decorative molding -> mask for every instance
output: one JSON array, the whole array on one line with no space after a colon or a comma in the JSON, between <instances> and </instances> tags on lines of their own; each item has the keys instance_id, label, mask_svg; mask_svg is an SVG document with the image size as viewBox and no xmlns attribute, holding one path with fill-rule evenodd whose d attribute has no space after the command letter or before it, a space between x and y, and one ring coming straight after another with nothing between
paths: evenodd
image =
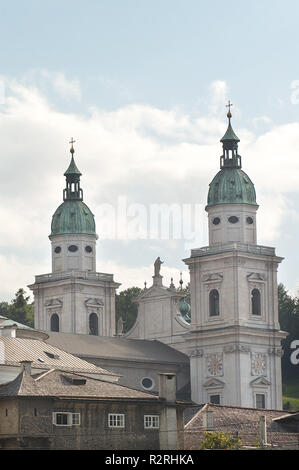
<instances>
[{"instance_id":1,"label":"decorative molding","mask_svg":"<svg viewBox=\"0 0 299 470\"><path fill-rule=\"evenodd\" d=\"M251 374L255 376L266 376L267 374L267 355L263 353L257 352L252 352L251 355Z\"/></svg>"},{"instance_id":2,"label":"decorative molding","mask_svg":"<svg viewBox=\"0 0 299 470\"><path fill-rule=\"evenodd\" d=\"M203 349L197 348L195 349L192 351L191 350L190 357L203 357Z\"/></svg>"},{"instance_id":3,"label":"decorative molding","mask_svg":"<svg viewBox=\"0 0 299 470\"><path fill-rule=\"evenodd\" d=\"M248 282L249 281L264 281L266 280L266 276L265 275L260 273L253 272L247 275Z\"/></svg>"},{"instance_id":4,"label":"decorative molding","mask_svg":"<svg viewBox=\"0 0 299 470\"><path fill-rule=\"evenodd\" d=\"M224 347L223 351L226 353L242 352L247 353L251 352L251 350L250 346L241 344L239 343L233 343L235 344L231 344Z\"/></svg>"},{"instance_id":5,"label":"decorative molding","mask_svg":"<svg viewBox=\"0 0 299 470\"><path fill-rule=\"evenodd\" d=\"M268 349L268 353L271 355L276 355L274 356L282 357L284 353L283 349L280 347L273 347Z\"/></svg>"},{"instance_id":6,"label":"decorative molding","mask_svg":"<svg viewBox=\"0 0 299 470\"><path fill-rule=\"evenodd\" d=\"M257 386L261 386L263 387L271 385L271 383L266 377L262 376L259 377L251 381L250 384L252 387Z\"/></svg>"},{"instance_id":7,"label":"decorative molding","mask_svg":"<svg viewBox=\"0 0 299 470\"><path fill-rule=\"evenodd\" d=\"M224 388L225 384L224 382L220 380L213 377L213 378L208 379L203 385L204 388L211 388L215 389L216 388L220 389Z\"/></svg>"},{"instance_id":8,"label":"decorative molding","mask_svg":"<svg viewBox=\"0 0 299 470\"><path fill-rule=\"evenodd\" d=\"M98 298L90 298L86 300L84 302L87 307L94 307L98 308L104 306L104 303L102 299Z\"/></svg>"},{"instance_id":9,"label":"decorative molding","mask_svg":"<svg viewBox=\"0 0 299 470\"><path fill-rule=\"evenodd\" d=\"M63 301L61 299L57 298L52 298L54 299L46 300L44 304L46 308L47 307L53 307L61 308L63 305Z\"/></svg>"},{"instance_id":10,"label":"decorative molding","mask_svg":"<svg viewBox=\"0 0 299 470\"><path fill-rule=\"evenodd\" d=\"M223 275L219 273L214 273L210 274L203 274L202 277L202 281L206 283L207 282L218 282L218 283L222 281L223 279Z\"/></svg>"},{"instance_id":11,"label":"decorative molding","mask_svg":"<svg viewBox=\"0 0 299 470\"><path fill-rule=\"evenodd\" d=\"M206 368L208 376L223 376L223 354L221 353L212 353L206 355Z\"/></svg>"}]
</instances>

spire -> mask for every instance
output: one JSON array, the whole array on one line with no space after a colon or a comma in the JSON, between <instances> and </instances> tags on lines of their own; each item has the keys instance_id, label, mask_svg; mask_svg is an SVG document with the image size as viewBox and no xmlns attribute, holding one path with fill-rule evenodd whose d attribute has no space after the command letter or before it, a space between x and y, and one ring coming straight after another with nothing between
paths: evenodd
<instances>
[{"instance_id":1,"label":"spire","mask_svg":"<svg viewBox=\"0 0 299 470\"><path fill-rule=\"evenodd\" d=\"M67 169L64 174L66 177L66 187L63 192L63 197L64 201L67 200L83 200L83 192L80 186L80 179L81 173L77 167L74 160L74 155L75 151L73 145L75 142L72 137L70 142L71 146L70 151L71 155L71 161Z\"/></svg>"},{"instance_id":2,"label":"spire","mask_svg":"<svg viewBox=\"0 0 299 470\"><path fill-rule=\"evenodd\" d=\"M227 105L225 106L229 108L227 115L229 121L228 126L226 132L220 141L223 145L223 154L220 158L220 165L221 169L226 167L233 168L241 168L241 158L238 154L238 143L240 140L235 133L231 125L231 120L232 114L230 109L233 105L229 100Z\"/></svg>"}]
</instances>

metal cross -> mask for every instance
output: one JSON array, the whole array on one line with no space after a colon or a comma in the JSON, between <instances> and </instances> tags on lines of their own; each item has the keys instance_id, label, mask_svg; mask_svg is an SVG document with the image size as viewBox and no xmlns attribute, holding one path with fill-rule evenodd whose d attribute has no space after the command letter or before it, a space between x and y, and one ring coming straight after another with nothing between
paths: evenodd
<instances>
[{"instance_id":1,"label":"metal cross","mask_svg":"<svg viewBox=\"0 0 299 470\"><path fill-rule=\"evenodd\" d=\"M225 106L229 108L229 113L230 111L231 106L233 106L233 104L229 101L231 100L228 100L228 104Z\"/></svg>"},{"instance_id":2,"label":"metal cross","mask_svg":"<svg viewBox=\"0 0 299 470\"><path fill-rule=\"evenodd\" d=\"M73 143L77 142L72 138L74 137L72 137L70 142L68 142L72 145L70 151L73 155L74 152Z\"/></svg>"}]
</instances>

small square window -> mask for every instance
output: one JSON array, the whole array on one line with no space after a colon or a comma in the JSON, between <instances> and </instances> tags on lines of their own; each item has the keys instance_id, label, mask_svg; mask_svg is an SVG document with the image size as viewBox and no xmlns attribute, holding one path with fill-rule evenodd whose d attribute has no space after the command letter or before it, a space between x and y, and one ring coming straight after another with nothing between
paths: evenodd
<instances>
[{"instance_id":1,"label":"small square window","mask_svg":"<svg viewBox=\"0 0 299 470\"><path fill-rule=\"evenodd\" d=\"M111 427L124 428L125 426L125 415L123 414L109 414L108 417L108 426Z\"/></svg>"},{"instance_id":2,"label":"small square window","mask_svg":"<svg viewBox=\"0 0 299 470\"><path fill-rule=\"evenodd\" d=\"M256 394L256 408L265 408L265 395L263 394Z\"/></svg>"},{"instance_id":3,"label":"small square window","mask_svg":"<svg viewBox=\"0 0 299 470\"><path fill-rule=\"evenodd\" d=\"M220 395L216 394L218 395L214 394L216 395L210 395L209 400L210 403L213 404L218 404L219 406L220 402Z\"/></svg>"},{"instance_id":4,"label":"small square window","mask_svg":"<svg viewBox=\"0 0 299 470\"><path fill-rule=\"evenodd\" d=\"M60 412L54 412L53 415L53 424L59 426L65 426L80 425L80 413Z\"/></svg>"},{"instance_id":5,"label":"small square window","mask_svg":"<svg viewBox=\"0 0 299 470\"><path fill-rule=\"evenodd\" d=\"M159 428L159 416L157 415L145 415L144 418L144 428L149 429L149 428L151 429L155 428L155 429Z\"/></svg>"}]
</instances>

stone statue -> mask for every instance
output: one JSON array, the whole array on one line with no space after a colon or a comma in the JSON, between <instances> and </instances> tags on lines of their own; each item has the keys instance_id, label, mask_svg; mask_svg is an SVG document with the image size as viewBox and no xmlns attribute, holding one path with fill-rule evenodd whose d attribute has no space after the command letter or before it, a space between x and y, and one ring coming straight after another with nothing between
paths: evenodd
<instances>
[{"instance_id":1,"label":"stone statue","mask_svg":"<svg viewBox=\"0 0 299 470\"><path fill-rule=\"evenodd\" d=\"M124 322L122 318L123 317L120 317L117 322L117 335L122 335L123 333L124 326Z\"/></svg>"},{"instance_id":2,"label":"stone statue","mask_svg":"<svg viewBox=\"0 0 299 470\"><path fill-rule=\"evenodd\" d=\"M160 272L161 264L165 263L161 261L160 258L161 257L158 257L155 262L154 265L154 276L156 277L160 276Z\"/></svg>"}]
</instances>

